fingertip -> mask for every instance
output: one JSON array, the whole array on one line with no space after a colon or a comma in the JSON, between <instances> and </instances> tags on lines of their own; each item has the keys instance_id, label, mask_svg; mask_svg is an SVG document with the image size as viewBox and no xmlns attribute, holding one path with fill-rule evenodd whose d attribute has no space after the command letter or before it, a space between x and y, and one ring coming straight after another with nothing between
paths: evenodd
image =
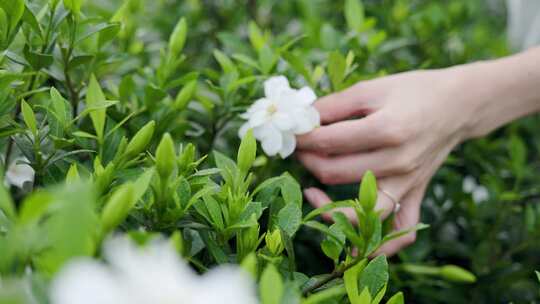
<instances>
[{"instance_id":1,"label":"fingertip","mask_svg":"<svg viewBox=\"0 0 540 304\"><path fill-rule=\"evenodd\" d=\"M312 187L304 190L304 194L306 198L314 207L318 208L323 206L331 202L331 199L321 190L317 188Z\"/></svg>"}]
</instances>

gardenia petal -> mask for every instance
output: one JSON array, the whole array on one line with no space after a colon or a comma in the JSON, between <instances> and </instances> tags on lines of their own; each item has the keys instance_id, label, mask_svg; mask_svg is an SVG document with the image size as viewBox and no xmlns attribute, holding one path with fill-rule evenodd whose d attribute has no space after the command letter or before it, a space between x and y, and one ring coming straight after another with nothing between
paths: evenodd
<instances>
[{"instance_id":1,"label":"gardenia petal","mask_svg":"<svg viewBox=\"0 0 540 304\"><path fill-rule=\"evenodd\" d=\"M34 178L35 172L31 166L27 164L28 160L25 158L18 158L12 162L8 168L5 174L5 182L9 185L13 185L17 187L22 189L26 182L33 182Z\"/></svg>"},{"instance_id":2,"label":"gardenia petal","mask_svg":"<svg viewBox=\"0 0 540 304\"><path fill-rule=\"evenodd\" d=\"M309 107L301 109L295 111L293 116L296 123L296 126L294 130L294 134L300 135L312 131L316 127L320 125L320 116L317 110L312 107Z\"/></svg>"},{"instance_id":3,"label":"gardenia petal","mask_svg":"<svg viewBox=\"0 0 540 304\"><path fill-rule=\"evenodd\" d=\"M295 102L300 104L304 106L308 106L312 104L317 98L316 95L313 90L309 87L304 87L299 90L295 92Z\"/></svg>"},{"instance_id":4,"label":"gardenia petal","mask_svg":"<svg viewBox=\"0 0 540 304\"><path fill-rule=\"evenodd\" d=\"M264 89L266 98L273 100L279 100L282 94L291 90L289 83L287 78L283 76L276 76L270 78L264 82Z\"/></svg>"},{"instance_id":5,"label":"gardenia petal","mask_svg":"<svg viewBox=\"0 0 540 304\"><path fill-rule=\"evenodd\" d=\"M262 147L265 153L269 156L273 156L277 154L282 148L283 141L283 137L281 133L277 127L270 125L260 132L263 136L257 137L262 143Z\"/></svg>"},{"instance_id":6,"label":"gardenia petal","mask_svg":"<svg viewBox=\"0 0 540 304\"><path fill-rule=\"evenodd\" d=\"M122 304L130 302L119 283L118 278L115 278L108 268L104 265L98 262L85 259L68 263L60 272L52 283L50 291L50 299L53 304L93 304L97 303L104 304Z\"/></svg>"},{"instance_id":7,"label":"gardenia petal","mask_svg":"<svg viewBox=\"0 0 540 304\"><path fill-rule=\"evenodd\" d=\"M264 124L265 123L270 119L270 116L267 111L258 111L251 114L248 121L250 126L253 128Z\"/></svg>"},{"instance_id":8,"label":"gardenia petal","mask_svg":"<svg viewBox=\"0 0 540 304\"><path fill-rule=\"evenodd\" d=\"M287 131L292 130L295 126L295 122L291 116L291 115L281 112L280 112L273 114L271 117L272 122L276 127L282 131Z\"/></svg>"},{"instance_id":9,"label":"gardenia petal","mask_svg":"<svg viewBox=\"0 0 540 304\"><path fill-rule=\"evenodd\" d=\"M247 133L250 128L251 130L251 126L246 122L240 127L238 133L240 139L244 138L244 137Z\"/></svg>"},{"instance_id":10,"label":"gardenia petal","mask_svg":"<svg viewBox=\"0 0 540 304\"><path fill-rule=\"evenodd\" d=\"M251 105L247 111L247 114L250 114L259 111L266 111L268 107L272 104L272 101L269 99L265 98L261 98Z\"/></svg>"},{"instance_id":11,"label":"gardenia petal","mask_svg":"<svg viewBox=\"0 0 540 304\"><path fill-rule=\"evenodd\" d=\"M254 304L258 303L253 280L241 269L230 265L224 265L213 269L203 275L201 281L197 286L198 287L197 296L192 303L193 304L224 303L245 304Z\"/></svg>"},{"instance_id":12,"label":"gardenia petal","mask_svg":"<svg viewBox=\"0 0 540 304\"><path fill-rule=\"evenodd\" d=\"M294 151L296 147L296 138L293 133L284 133L283 136L283 142L281 150L279 151L279 155L284 159L291 155Z\"/></svg>"}]
</instances>

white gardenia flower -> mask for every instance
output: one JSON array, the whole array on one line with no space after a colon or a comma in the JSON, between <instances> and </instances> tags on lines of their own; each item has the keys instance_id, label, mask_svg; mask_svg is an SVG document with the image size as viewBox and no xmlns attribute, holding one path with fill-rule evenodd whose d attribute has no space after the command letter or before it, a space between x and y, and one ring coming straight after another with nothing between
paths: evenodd
<instances>
[{"instance_id":1,"label":"white gardenia flower","mask_svg":"<svg viewBox=\"0 0 540 304\"><path fill-rule=\"evenodd\" d=\"M35 173L32 167L28 163L28 159L23 157L13 160L5 173L5 185L13 185L17 187L22 189L24 184L27 182L33 182L34 180Z\"/></svg>"},{"instance_id":2,"label":"white gardenia flower","mask_svg":"<svg viewBox=\"0 0 540 304\"><path fill-rule=\"evenodd\" d=\"M175 251L169 243L163 240L152 243L141 249L126 238L116 238L107 242L104 248L106 264L92 259L86 258L76 260L66 265L53 282L51 289L51 304L146 304L150 303L163 304L198 304L223 303L256 304L257 300L254 284L247 274L237 267L231 266L220 266L201 276L197 274L183 261L179 259Z\"/></svg>"},{"instance_id":3,"label":"white gardenia flower","mask_svg":"<svg viewBox=\"0 0 540 304\"><path fill-rule=\"evenodd\" d=\"M243 137L249 129L253 129L254 137L261 142L263 150L267 155L272 156L279 154L282 158L286 158L293 153L296 147L296 140L295 135L305 134L320 125L320 117L318 112L312 105L317 98L313 90L308 87L304 87L298 90L290 88L287 78L283 76L277 76L269 79L264 82L264 87L265 97L256 101L241 117L248 121L239 129L239 136Z\"/></svg>"}]
</instances>

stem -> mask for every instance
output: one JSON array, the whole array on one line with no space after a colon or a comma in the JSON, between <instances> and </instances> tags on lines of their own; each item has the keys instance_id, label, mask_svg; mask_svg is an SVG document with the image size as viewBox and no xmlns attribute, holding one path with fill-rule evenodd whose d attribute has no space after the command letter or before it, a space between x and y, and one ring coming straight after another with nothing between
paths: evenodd
<instances>
[{"instance_id":1,"label":"stem","mask_svg":"<svg viewBox=\"0 0 540 304\"><path fill-rule=\"evenodd\" d=\"M358 258L354 259L351 263L345 265L341 265L341 267L337 267L330 275L324 278L323 278L314 284L307 288L303 290L303 296L307 296L308 294L330 282L335 279L339 278L343 276L344 272L353 267L363 260L364 258L356 257Z\"/></svg>"}]
</instances>

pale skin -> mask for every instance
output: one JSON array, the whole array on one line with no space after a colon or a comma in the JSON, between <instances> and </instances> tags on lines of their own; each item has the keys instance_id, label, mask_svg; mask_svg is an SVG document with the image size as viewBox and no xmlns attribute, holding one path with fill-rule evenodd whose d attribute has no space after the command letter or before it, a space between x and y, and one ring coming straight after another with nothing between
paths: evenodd
<instances>
[{"instance_id":1,"label":"pale skin","mask_svg":"<svg viewBox=\"0 0 540 304\"><path fill-rule=\"evenodd\" d=\"M540 46L519 54L497 60L480 62L436 70L413 71L361 82L343 91L322 98L314 104L321 116L322 126L307 134L298 137L297 156L301 163L323 183L328 185L358 183L366 170L372 170L378 179L379 191L377 209L382 210L384 218L392 212L394 204L388 193L402 205L394 216L394 229L410 228L419 222L421 201L431 178L455 147L466 140L483 136L516 119L540 111ZM392 255L415 241L416 235L412 233L383 245L379 253ZM318 208L332 201L324 192L315 187L304 190L305 197L314 206ZM356 219L353 210L343 209L345 213L353 223Z\"/></svg>"}]
</instances>

